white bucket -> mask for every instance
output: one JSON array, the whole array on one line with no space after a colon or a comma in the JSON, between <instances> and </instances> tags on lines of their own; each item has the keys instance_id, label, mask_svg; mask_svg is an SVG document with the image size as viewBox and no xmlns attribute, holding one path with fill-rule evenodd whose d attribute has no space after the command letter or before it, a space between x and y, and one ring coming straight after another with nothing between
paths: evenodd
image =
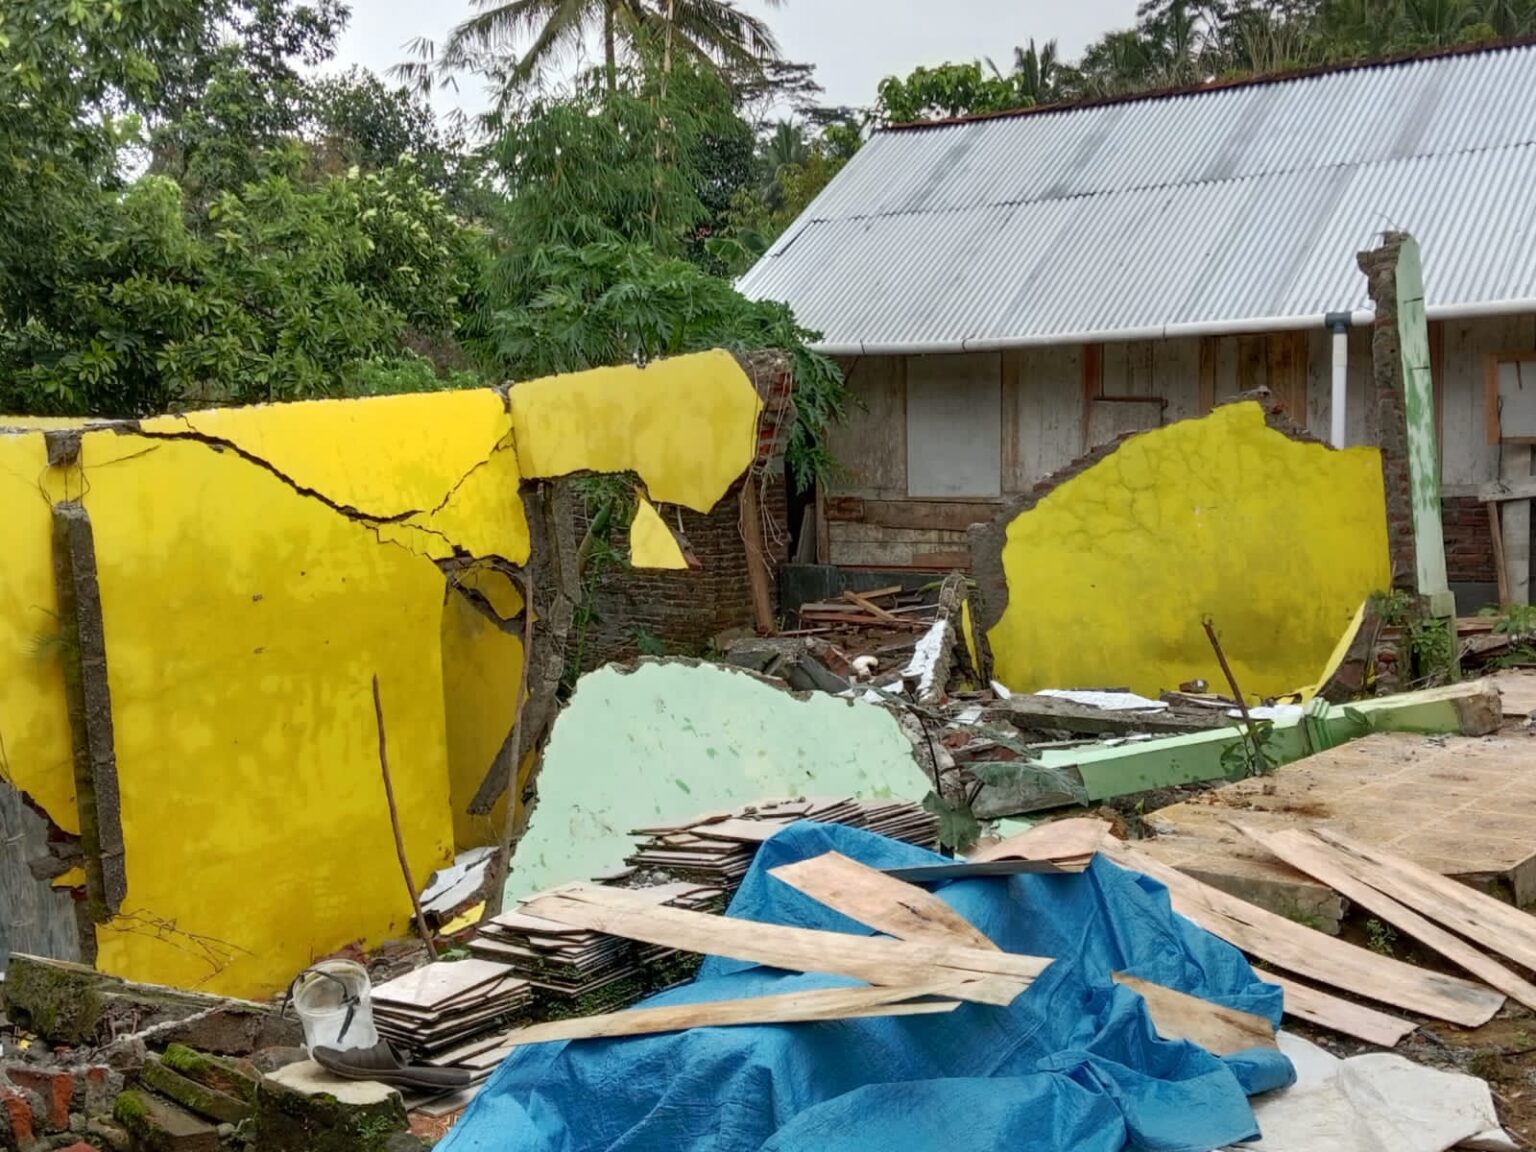
<instances>
[{"instance_id":1,"label":"white bucket","mask_svg":"<svg viewBox=\"0 0 1536 1152\"><path fill-rule=\"evenodd\" d=\"M292 1000L304 1031L306 1046L312 1053L317 1046L342 1051L372 1048L379 1040L373 1021L369 979L366 969L351 960L327 960L307 970L298 977L292 990Z\"/></svg>"}]
</instances>

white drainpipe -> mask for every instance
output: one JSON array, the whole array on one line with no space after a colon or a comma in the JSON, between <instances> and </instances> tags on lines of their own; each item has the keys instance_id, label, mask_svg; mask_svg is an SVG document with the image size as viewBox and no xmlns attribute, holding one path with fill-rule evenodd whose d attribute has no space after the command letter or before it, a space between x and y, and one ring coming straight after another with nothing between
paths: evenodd
<instances>
[{"instance_id":1,"label":"white drainpipe","mask_svg":"<svg viewBox=\"0 0 1536 1152\"><path fill-rule=\"evenodd\" d=\"M1330 442L1335 448L1341 449L1346 446L1347 408L1348 335L1352 319L1351 312L1337 312L1327 314L1325 322L1332 335L1331 435Z\"/></svg>"}]
</instances>

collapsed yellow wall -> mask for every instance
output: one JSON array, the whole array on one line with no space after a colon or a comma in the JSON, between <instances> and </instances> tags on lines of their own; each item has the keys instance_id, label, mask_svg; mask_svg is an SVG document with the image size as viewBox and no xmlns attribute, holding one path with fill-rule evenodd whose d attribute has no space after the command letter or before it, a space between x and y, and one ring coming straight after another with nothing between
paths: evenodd
<instances>
[{"instance_id":1,"label":"collapsed yellow wall","mask_svg":"<svg viewBox=\"0 0 1536 1152\"><path fill-rule=\"evenodd\" d=\"M1225 681L1202 628L1202 618L1212 616L1241 688L1250 696L1279 694L1313 683L1363 600L1390 584L1381 463L1375 448L1335 449L1297 441L1269 427L1259 405L1245 402L1132 438L1081 474L1064 482L1008 524L1002 558L1008 605L988 635L999 680L1013 690L1123 686L1150 695L1197 678L1225 691Z\"/></svg>"},{"instance_id":2,"label":"collapsed yellow wall","mask_svg":"<svg viewBox=\"0 0 1536 1152\"><path fill-rule=\"evenodd\" d=\"M315 953L345 945L353 935L371 943L405 932L409 908L395 853L379 763L370 678L380 678L394 787L413 872L423 879L452 856L439 642L444 580L434 566L401 547L381 545L371 530L238 457L194 441L159 442L107 432L87 434L83 451L105 626L128 886L119 917L98 930L98 966L104 971L229 994L263 995L283 986ZM105 466L97 448L143 453Z\"/></svg>"},{"instance_id":3,"label":"collapsed yellow wall","mask_svg":"<svg viewBox=\"0 0 1536 1152\"><path fill-rule=\"evenodd\" d=\"M728 352L716 351L635 367L615 367L518 384L509 392L517 455L526 477L549 477L584 471L639 474L651 499L707 512L721 499L757 453L757 425L763 402L738 363Z\"/></svg>"},{"instance_id":4,"label":"collapsed yellow wall","mask_svg":"<svg viewBox=\"0 0 1536 1152\"><path fill-rule=\"evenodd\" d=\"M496 843L504 825L506 794L487 815L473 815L467 809L515 722L523 652L521 637L504 629L457 588L449 588L443 610L441 638L444 701L451 808L456 848L462 849ZM483 574L474 583L491 583Z\"/></svg>"},{"instance_id":5,"label":"collapsed yellow wall","mask_svg":"<svg viewBox=\"0 0 1536 1152\"><path fill-rule=\"evenodd\" d=\"M74 835L80 832L62 664L59 659L57 609L52 560L51 480L43 435L0 433L0 577L0 778L28 795L52 817L55 824Z\"/></svg>"},{"instance_id":6,"label":"collapsed yellow wall","mask_svg":"<svg viewBox=\"0 0 1536 1152\"><path fill-rule=\"evenodd\" d=\"M50 504L80 498L93 523L111 695L127 889L119 916L97 929L100 968L133 979L256 997L278 992L316 956L404 933L410 913L378 767L370 678L380 676L392 773L412 868L419 885L460 846L490 842L503 823L504 803L486 819L464 812L512 725L521 660L522 597L497 562L526 563L530 544L519 488L525 476L551 477L574 471L636 471L660 498L707 511L749 466L756 452L757 393L732 356L712 354L521 384L507 398L491 390L227 409L106 426L84 433L80 468L49 468L42 428L79 427L83 422L0 418L0 520L7 540L0 592L0 771L70 833L79 829L62 661L46 642L56 631ZM503 628L450 583L482 597Z\"/></svg>"}]
</instances>

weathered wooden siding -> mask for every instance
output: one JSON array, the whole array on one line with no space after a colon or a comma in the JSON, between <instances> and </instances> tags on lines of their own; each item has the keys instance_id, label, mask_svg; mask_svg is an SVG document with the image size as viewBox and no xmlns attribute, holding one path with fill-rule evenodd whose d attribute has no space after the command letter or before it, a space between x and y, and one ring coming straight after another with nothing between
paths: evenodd
<instances>
[{"instance_id":1,"label":"weathered wooden siding","mask_svg":"<svg viewBox=\"0 0 1536 1152\"><path fill-rule=\"evenodd\" d=\"M1325 440L1331 430L1332 336L1321 330L1084 346L1025 348L994 355L954 357L955 379L974 382L980 364L1000 376L1000 499L924 499L908 491L907 360L901 357L862 357L844 364L857 403L831 441L842 472L826 499L831 562L853 566L944 567L965 553L965 525L990 518L1001 503L1118 435L1204 414L1217 405L1264 386L1298 426ZM1498 478L1499 449L1488 440L1483 376L1488 355L1536 350L1536 316L1432 324L1445 490L1450 497L1471 497L1479 484ZM1375 411L1367 392L1371 376L1371 331L1358 327L1349 334L1348 441L1353 444L1376 442ZM931 379L945 357L923 358L923 375Z\"/></svg>"}]
</instances>

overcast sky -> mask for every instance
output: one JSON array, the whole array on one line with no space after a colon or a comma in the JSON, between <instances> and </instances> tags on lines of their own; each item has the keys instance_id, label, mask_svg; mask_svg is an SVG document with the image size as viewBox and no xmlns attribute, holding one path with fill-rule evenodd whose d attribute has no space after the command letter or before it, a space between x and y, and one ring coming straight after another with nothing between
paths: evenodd
<instances>
[{"instance_id":1,"label":"overcast sky","mask_svg":"<svg viewBox=\"0 0 1536 1152\"><path fill-rule=\"evenodd\" d=\"M873 102L877 83L887 74L905 74L918 65L992 57L1006 69L1014 44L1058 38L1063 54L1071 58L1103 31L1133 24L1136 0L788 0L778 10L768 10L763 0L744 0L745 6L768 17L787 58L815 64L829 104L867 105ZM403 46L417 35L439 40L452 25L474 10L470 0L352 0L352 22L339 48L342 65L359 64L380 73L406 56ZM458 100L439 98L440 108L458 104L477 111L481 96L471 83Z\"/></svg>"}]
</instances>

